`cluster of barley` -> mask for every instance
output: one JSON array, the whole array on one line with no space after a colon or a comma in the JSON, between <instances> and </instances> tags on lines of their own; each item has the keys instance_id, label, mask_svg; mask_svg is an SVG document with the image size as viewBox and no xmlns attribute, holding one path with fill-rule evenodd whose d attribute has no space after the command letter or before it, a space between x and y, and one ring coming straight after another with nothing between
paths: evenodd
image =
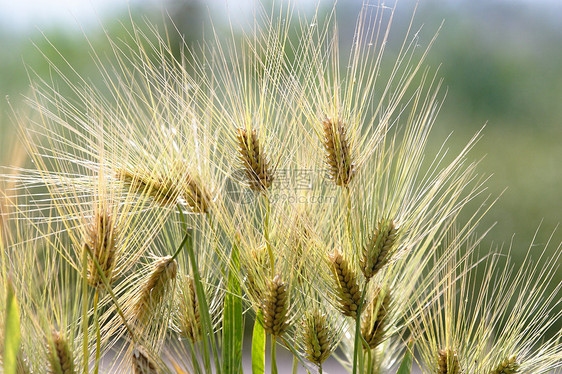
<instances>
[{"instance_id":1,"label":"cluster of barley","mask_svg":"<svg viewBox=\"0 0 562 374\"><path fill-rule=\"evenodd\" d=\"M358 17L350 52L339 46L335 10L294 21L293 4L255 16L253 26L225 41L215 28L201 50L185 46L179 59L161 31L149 24L123 27L132 44L110 39L111 62L91 51L104 80L100 87L79 76L61 76L56 84L35 76L29 101L37 115L16 117L35 168L4 172L0 237L2 280L0 296L8 302L0 315L4 372L96 373L101 372L163 373L241 373L243 357L250 359L252 373L265 373L266 340L270 347L270 373L296 373L299 367L321 373L330 356L351 373L409 373L414 359L426 373L545 373L562 365L561 333L547 334L560 320L560 285L547 292L558 256L541 269L529 260L517 271L497 253L478 258L477 226L489 203L461 222L460 212L485 191L485 182L468 156L478 133L457 156L449 157L444 149L431 157L426 147L440 104L440 80L423 63L435 37L424 48L411 24L393 61L384 57L396 8L366 1ZM278 368L277 349L287 349L294 361ZM243 342L247 323L253 324L251 348L246 354ZM475 272L485 267L483 284L477 284ZM60 67L48 60L55 76ZM62 92L72 92L76 99L69 99Z\"/></svg>"}]
</instances>

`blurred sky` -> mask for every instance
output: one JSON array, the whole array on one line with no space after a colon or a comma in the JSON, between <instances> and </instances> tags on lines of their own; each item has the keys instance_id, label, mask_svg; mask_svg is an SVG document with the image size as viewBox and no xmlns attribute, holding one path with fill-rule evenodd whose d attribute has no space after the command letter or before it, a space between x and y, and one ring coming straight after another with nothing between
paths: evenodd
<instances>
[{"instance_id":1,"label":"blurred sky","mask_svg":"<svg viewBox=\"0 0 562 374\"><path fill-rule=\"evenodd\" d=\"M32 27L45 28L53 26L62 26L72 28L82 27L86 28L97 24L98 20L133 5L139 4L165 8L165 4L171 2L167 0L25 0L0 0L0 24L2 28L20 32ZM555 20L560 18L560 13L553 10L562 11L562 1L556 0L441 0L442 5L452 6L456 4L477 3L485 2L490 3L503 3L511 5L518 3L532 7L536 11L543 12L546 16L550 15ZM194 0L213 8L219 8L228 3L229 8L242 14L255 0ZM316 0L300 0L295 3L316 3ZM346 0L350 2L359 2L362 0ZM332 2L328 0L320 0L324 2ZM407 0L406 4L414 0ZM385 3L393 2L388 0Z\"/></svg>"}]
</instances>

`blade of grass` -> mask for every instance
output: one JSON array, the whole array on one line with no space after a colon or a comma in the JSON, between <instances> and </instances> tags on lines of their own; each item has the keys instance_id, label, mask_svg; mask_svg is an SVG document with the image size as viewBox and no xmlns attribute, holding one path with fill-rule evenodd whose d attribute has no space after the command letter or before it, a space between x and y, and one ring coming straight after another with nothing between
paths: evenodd
<instances>
[{"instance_id":1,"label":"blade of grass","mask_svg":"<svg viewBox=\"0 0 562 374\"><path fill-rule=\"evenodd\" d=\"M397 372L397 374L410 374L411 372L412 363L413 359L413 347L414 343L412 339L407 343L407 348L400 366Z\"/></svg>"},{"instance_id":2,"label":"blade of grass","mask_svg":"<svg viewBox=\"0 0 562 374\"><path fill-rule=\"evenodd\" d=\"M241 289L239 281L236 275L240 268L239 251L238 245L234 244L232 249L228 279L223 316L223 340L222 344L223 364L224 373L230 374L231 373L236 374L242 372L242 347L244 326L242 300L241 299Z\"/></svg>"},{"instance_id":3,"label":"blade of grass","mask_svg":"<svg viewBox=\"0 0 562 374\"><path fill-rule=\"evenodd\" d=\"M262 313L260 309L257 315L255 321L253 332L252 341L251 355L252 361L252 374L264 374L265 370L265 356L266 334L264 329L260 321L262 317Z\"/></svg>"},{"instance_id":4,"label":"blade of grass","mask_svg":"<svg viewBox=\"0 0 562 374\"><path fill-rule=\"evenodd\" d=\"M19 352L21 336L19 309L12 282L9 279L7 286L6 311L3 360L4 362L4 373L9 374L15 374L17 369L17 356Z\"/></svg>"}]
</instances>

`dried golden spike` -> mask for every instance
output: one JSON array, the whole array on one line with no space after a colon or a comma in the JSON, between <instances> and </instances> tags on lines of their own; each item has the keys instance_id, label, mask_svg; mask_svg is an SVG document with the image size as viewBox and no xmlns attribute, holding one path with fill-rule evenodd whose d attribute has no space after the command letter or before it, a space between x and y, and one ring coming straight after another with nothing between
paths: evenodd
<instances>
[{"instance_id":1,"label":"dried golden spike","mask_svg":"<svg viewBox=\"0 0 562 374\"><path fill-rule=\"evenodd\" d=\"M51 350L49 357L50 369L49 374L74 374L74 363L71 351L66 340L57 330L53 330L51 334L52 337L53 347Z\"/></svg>"},{"instance_id":2,"label":"dried golden spike","mask_svg":"<svg viewBox=\"0 0 562 374\"><path fill-rule=\"evenodd\" d=\"M266 245L262 245L259 247L252 250L250 254L253 258L246 267L246 276L245 281L247 292L256 300L260 301L264 299L262 288L255 278L262 276L268 272L269 262Z\"/></svg>"},{"instance_id":3,"label":"dried golden spike","mask_svg":"<svg viewBox=\"0 0 562 374\"><path fill-rule=\"evenodd\" d=\"M170 255L158 259L153 263L151 272L147 279L144 282L141 288L140 294L134 307L134 315L137 320L144 323L151 315L154 310L158 309L170 284L175 280L177 273L177 265Z\"/></svg>"},{"instance_id":4,"label":"dried golden spike","mask_svg":"<svg viewBox=\"0 0 562 374\"><path fill-rule=\"evenodd\" d=\"M120 169L116 171L116 178L123 181L127 185L129 186L129 191L140 194L145 194L150 196L157 202L163 205L175 205L180 191L177 185L177 181L172 180L169 175L165 176L156 176L148 175L143 172L133 172L126 169Z\"/></svg>"},{"instance_id":5,"label":"dried golden spike","mask_svg":"<svg viewBox=\"0 0 562 374\"><path fill-rule=\"evenodd\" d=\"M95 214L93 223L91 225L86 239L86 243L92 252L93 256L97 261L106 279L111 283L113 279L116 262L116 252L118 232L117 228L111 215L107 210L102 210ZM93 258L89 257L88 262L88 281L91 286L96 287L103 286L103 282Z\"/></svg>"},{"instance_id":6,"label":"dried golden spike","mask_svg":"<svg viewBox=\"0 0 562 374\"><path fill-rule=\"evenodd\" d=\"M356 272L351 267L348 262L343 256L340 251L336 249L333 254L329 255L329 259L334 280L336 284L336 293L340 311L346 316L356 318L361 298L361 292L358 284Z\"/></svg>"},{"instance_id":7,"label":"dried golden spike","mask_svg":"<svg viewBox=\"0 0 562 374\"><path fill-rule=\"evenodd\" d=\"M307 359L316 365L320 365L331 355L332 351L330 341L330 337L326 315L321 314L319 310L316 309L306 314L302 323L303 331L304 348Z\"/></svg>"},{"instance_id":8,"label":"dried golden spike","mask_svg":"<svg viewBox=\"0 0 562 374\"><path fill-rule=\"evenodd\" d=\"M519 372L520 365L519 364L515 355L506 358L492 370L488 373L491 374L514 374Z\"/></svg>"},{"instance_id":9,"label":"dried golden spike","mask_svg":"<svg viewBox=\"0 0 562 374\"><path fill-rule=\"evenodd\" d=\"M387 318L390 306L391 299L389 291L377 288L373 298L362 317L361 332L363 337L368 344L370 349L374 349L383 341L386 330Z\"/></svg>"},{"instance_id":10,"label":"dried golden spike","mask_svg":"<svg viewBox=\"0 0 562 374\"><path fill-rule=\"evenodd\" d=\"M345 124L340 120L334 121L327 116L323 121L324 138L323 141L326 153L326 160L329 170L330 176L338 186L346 187L350 183L354 176L355 172L355 164L351 152Z\"/></svg>"},{"instance_id":11,"label":"dried golden spike","mask_svg":"<svg viewBox=\"0 0 562 374\"><path fill-rule=\"evenodd\" d=\"M269 283L266 297L262 307L265 331L274 336L279 336L283 334L288 327L288 313L289 303L285 281L284 283L278 274Z\"/></svg>"},{"instance_id":12,"label":"dried golden spike","mask_svg":"<svg viewBox=\"0 0 562 374\"><path fill-rule=\"evenodd\" d=\"M263 150L260 145L255 129L253 129L249 132L244 128L238 128L237 138L239 149L239 156L250 188L255 191L266 191L272 184L274 179L272 171L270 167L269 162Z\"/></svg>"},{"instance_id":13,"label":"dried golden spike","mask_svg":"<svg viewBox=\"0 0 562 374\"><path fill-rule=\"evenodd\" d=\"M363 248L362 256L360 260L360 267L366 279L370 279L388 263L392 256L394 247L397 240L397 228L392 220L382 220L377 223L375 231Z\"/></svg>"},{"instance_id":14,"label":"dried golden spike","mask_svg":"<svg viewBox=\"0 0 562 374\"><path fill-rule=\"evenodd\" d=\"M148 357L148 355L144 353L142 349L133 349L132 361L133 373L136 374L155 374L159 373L158 367L154 361Z\"/></svg>"},{"instance_id":15,"label":"dried golden spike","mask_svg":"<svg viewBox=\"0 0 562 374\"><path fill-rule=\"evenodd\" d=\"M211 200L211 196L209 192L203 186L198 179L192 176L188 176L186 180L185 185L184 197L187 204L191 209L195 213L199 213L203 214L209 212L209 207Z\"/></svg>"},{"instance_id":16,"label":"dried golden spike","mask_svg":"<svg viewBox=\"0 0 562 374\"><path fill-rule=\"evenodd\" d=\"M187 284L187 288L184 284L184 290L186 290L186 294L180 296L180 312L181 314L180 331L182 335L194 342L199 340L201 336L201 327L199 307L195 289L194 279L189 275L185 277L185 281Z\"/></svg>"},{"instance_id":17,"label":"dried golden spike","mask_svg":"<svg viewBox=\"0 0 562 374\"><path fill-rule=\"evenodd\" d=\"M437 374L460 374L461 370L460 365L456 351L449 348L445 348L438 351L438 357L437 362L438 366L438 370Z\"/></svg>"}]
</instances>

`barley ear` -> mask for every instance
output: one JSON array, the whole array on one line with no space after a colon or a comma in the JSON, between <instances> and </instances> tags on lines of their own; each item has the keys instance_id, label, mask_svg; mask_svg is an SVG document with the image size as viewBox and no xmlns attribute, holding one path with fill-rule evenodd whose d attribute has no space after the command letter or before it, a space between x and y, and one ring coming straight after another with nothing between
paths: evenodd
<instances>
[{"instance_id":1,"label":"barley ear","mask_svg":"<svg viewBox=\"0 0 562 374\"><path fill-rule=\"evenodd\" d=\"M392 257L395 244L397 240L397 228L392 220L380 220L372 236L368 239L367 243L363 246L362 256L360 260L360 267L366 279L370 279L388 263Z\"/></svg>"},{"instance_id":2,"label":"barley ear","mask_svg":"<svg viewBox=\"0 0 562 374\"><path fill-rule=\"evenodd\" d=\"M280 276L276 275L273 279L268 282L268 287L264 303L263 303L262 308L264 324L264 328L266 332L274 336L279 336L283 334L289 326L288 321L288 315L289 303L286 285L286 283L282 281Z\"/></svg>"},{"instance_id":3,"label":"barley ear","mask_svg":"<svg viewBox=\"0 0 562 374\"><path fill-rule=\"evenodd\" d=\"M347 134L346 125L340 120L335 121L326 116L322 123L324 132L323 144L325 149L326 162L328 167L330 176L334 181L336 185L343 187L347 187L355 175L355 163L351 154L350 143Z\"/></svg>"},{"instance_id":4,"label":"barley ear","mask_svg":"<svg viewBox=\"0 0 562 374\"><path fill-rule=\"evenodd\" d=\"M239 156L246 179L250 189L259 192L263 192L268 189L272 184L274 179L272 170L263 148L260 145L256 130L252 128L250 132L244 128L238 128L237 132L237 136Z\"/></svg>"},{"instance_id":5,"label":"barley ear","mask_svg":"<svg viewBox=\"0 0 562 374\"><path fill-rule=\"evenodd\" d=\"M198 178L188 174L188 176L185 183L186 185L184 189L184 197L187 204L194 213L198 213L203 214L208 213L211 200L211 195Z\"/></svg>"},{"instance_id":6,"label":"barley ear","mask_svg":"<svg viewBox=\"0 0 562 374\"><path fill-rule=\"evenodd\" d=\"M329 262L336 289L335 291L339 309L346 316L356 318L361 298L361 293L357 279L357 275L340 251L336 249L333 254L329 255Z\"/></svg>"},{"instance_id":7,"label":"barley ear","mask_svg":"<svg viewBox=\"0 0 562 374\"><path fill-rule=\"evenodd\" d=\"M492 370L488 373L491 374L514 374L519 372L520 365L517 361L516 356L511 356L506 358L501 362Z\"/></svg>"},{"instance_id":8,"label":"barley ear","mask_svg":"<svg viewBox=\"0 0 562 374\"><path fill-rule=\"evenodd\" d=\"M67 341L57 330L53 330L51 334L52 341L53 345L49 354L50 374L74 374L74 363L71 351Z\"/></svg>"},{"instance_id":9,"label":"barley ear","mask_svg":"<svg viewBox=\"0 0 562 374\"><path fill-rule=\"evenodd\" d=\"M176 204L179 191L175 182L168 176L164 177L160 176L154 176L142 171L135 172L124 168L120 168L115 173L116 179L122 181L128 188L130 192L149 196L153 198L153 200L163 205L174 205Z\"/></svg>"},{"instance_id":10,"label":"barley ear","mask_svg":"<svg viewBox=\"0 0 562 374\"><path fill-rule=\"evenodd\" d=\"M189 276L186 276L183 281L187 283L183 286L184 294L180 296L180 302L179 304L181 316L180 325L180 333L187 338L194 342L198 341L201 336L201 326L199 306L195 289L195 285L193 277Z\"/></svg>"},{"instance_id":11,"label":"barley ear","mask_svg":"<svg viewBox=\"0 0 562 374\"><path fill-rule=\"evenodd\" d=\"M374 297L367 307L363 316L362 315L361 332L370 349L374 349L382 343L386 332L387 319L390 307L391 300L390 293L386 289L377 288Z\"/></svg>"},{"instance_id":12,"label":"barley ear","mask_svg":"<svg viewBox=\"0 0 562 374\"><path fill-rule=\"evenodd\" d=\"M103 210L95 214L93 223L91 224L87 234L86 243L91 250L93 257L88 257L88 281L91 286L95 287L99 287L103 285L102 278L99 273L95 263L94 258L96 259L107 280L111 282L113 278L113 273L116 263L117 229L112 216L107 210Z\"/></svg>"},{"instance_id":13,"label":"barley ear","mask_svg":"<svg viewBox=\"0 0 562 374\"><path fill-rule=\"evenodd\" d=\"M158 367L154 361L141 349L135 348L132 354L132 366L134 374L155 374L159 373Z\"/></svg>"},{"instance_id":14,"label":"barley ear","mask_svg":"<svg viewBox=\"0 0 562 374\"><path fill-rule=\"evenodd\" d=\"M177 273L177 265L174 259L170 256L166 256L158 259L152 264L152 271L142 284L139 296L134 306L134 316L138 322L146 322L155 310L159 309L167 290L175 280Z\"/></svg>"},{"instance_id":15,"label":"barley ear","mask_svg":"<svg viewBox=\"0 0 562 374\"><path fill-rule=\"evenodd\" d=\"M457 352L449 348L448 348L438 350L437 359L437 366L438 370L437 374L460 374L461 372L460 363L458 357Z\"/></svg>"},{"instance_id":16,"label":"barley ear","mask_svg":"<svg viewBox=\"0 0 562 374\"><path fill-rule=\"evenodd\" d=\"M321 365L332 353L329 334L327 316L322 314L318 309L314 309L313 311L306 314L302 323L303 344L305 353L308 360L317 365Z\"/></svg>"}]
</instances>

